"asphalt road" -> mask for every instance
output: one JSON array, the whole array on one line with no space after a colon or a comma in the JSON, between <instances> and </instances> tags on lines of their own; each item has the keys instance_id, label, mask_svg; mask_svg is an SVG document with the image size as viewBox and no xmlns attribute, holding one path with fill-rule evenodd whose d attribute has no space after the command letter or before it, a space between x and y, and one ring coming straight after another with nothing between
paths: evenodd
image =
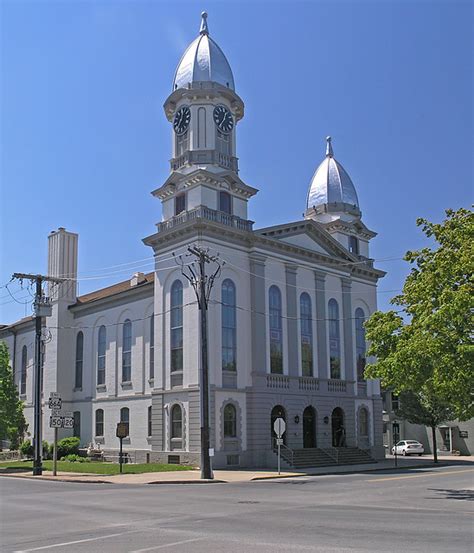
<instances>
[{"instance_id":1,"label":"asphalt road","mask_svg":"<svg viewBox=\"0 0 474 553\"><path fill-rule=\"evenodd\" d=\"M1 507L1 527L0 548L3 553L21 552L116 553L176 552L183 553L238 553L319 552L330 553L389 552L470 553L474 549L473 532L474 469L472 465L348 475L321 476L238 484L204 484L127 486L107 484L86 484L28 480L0 477Z\"/></svg>"}]
</instances>

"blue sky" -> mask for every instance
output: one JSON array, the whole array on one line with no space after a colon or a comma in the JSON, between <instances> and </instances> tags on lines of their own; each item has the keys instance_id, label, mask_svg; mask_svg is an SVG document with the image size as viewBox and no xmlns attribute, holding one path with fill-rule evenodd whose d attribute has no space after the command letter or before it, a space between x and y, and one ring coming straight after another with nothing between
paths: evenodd
<instances>
[{"instance_id":1,"label":"blue sky","mask_svg":"<svg viewBox=\"0 0 474 553\"><path fill-rule=\"evenodd\" d=\"M238 127L238 152L241 178L261 191L250 201L250 216L259 227L301 219L311 175L324 156L324 136L332 134L335 155L355 181L365 224L380 234L373 240L371 254L388 274L380 283L379 307L386 310L390 297L401 287L408 268L400 259L406 251L426 244L414 222L419 215L440 222L445 209L471 205L473 193L473 3L466 1L334 1L291 2L27 1L2 1L1 6L1 239L0 284L6 283L14 271L46 272L47 233L60 226L79 233L79 267L83 277L103 274L102 268L147 258L152 252L140 242L161 218L160 202L149 194L168 177L172 130L162 111L180 55L198 33L201 10L208 10L210 34L223 49L233 69L237 92L247 105L245 117ZM0 291L0 322L10 322L31 312L29 306L14 302L3 287ZM80 281L81 293L127 278L132 269L105 279ZM29 294L14 283L10 289L19 301L29 301Z\"/></svg>"}]
</instances>

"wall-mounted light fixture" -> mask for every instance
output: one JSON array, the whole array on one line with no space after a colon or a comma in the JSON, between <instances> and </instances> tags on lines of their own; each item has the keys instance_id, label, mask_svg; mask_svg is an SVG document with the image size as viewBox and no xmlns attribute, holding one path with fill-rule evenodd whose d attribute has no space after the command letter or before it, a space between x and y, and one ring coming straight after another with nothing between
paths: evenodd
<instances>
[{"instance_id":1,"label":"wall-mounted light fixture","mask_svg":"<svg viewBox=\"0 0 474 553\"><path fill-rule=\"evenodd\" d=\"M325 416L323 420L324 422L324 424L328 424L329 422L329 417L327 416Z\"/></svg>"},{"instance_id":2,"label":"wall-mounted light fixture","mask_svg":"<svg viewBox=\"0 0 474 553\"><path fill-rule=\"evenodd\" d=\"M298 416L297 414L294 418L295 425L296 424L298 424L300 420L299 414Z\"/></svg>"}]
</instances>

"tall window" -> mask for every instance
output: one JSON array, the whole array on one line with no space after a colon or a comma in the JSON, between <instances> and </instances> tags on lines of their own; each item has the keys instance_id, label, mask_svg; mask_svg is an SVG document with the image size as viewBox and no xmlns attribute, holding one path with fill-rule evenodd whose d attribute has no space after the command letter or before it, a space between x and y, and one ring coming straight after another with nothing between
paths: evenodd
<instances>
[{"instance_id":1,"label":"tall window","mask_svg":"<svg viewBox=\"0 0 474 553\"><path fill-rule=\"evenodd\" d=\"M171 372L182 371L183 369L183 286L180 280L176 280L171 287L171 303L170 324L171 360Z\"/></svg>"},{"instance_id":2,"label":"tall window","mask_svg":"<svg viewBox=\"0 0 474 553\"><path fill-rule=\"evenodd\" d=\"M150 318L150 331L149 354L149 378L152 379L154 378L154 314L152 314Z\"/></svg>"},{"instance_id":3,"label":"tall window","mask_svg":"<svg viewBox=\"0 0 474 553\"><path fill-rule=\"evenodd\" d=\"M222 284L222 308L221 312L222 320L222 369L229 371L236 371L236 292L234 283L229 279L225 279Z\"/></svg>"},{"instance_id":4,"label":"tall window","mask_svg":"<svg viewBox=\"0 0 474 553\"><path fill-rule=\"evenodd\" d=\"M337 379L341 378L341 364L340 341L339 316L339 310L337 301L334 299L330 299L328 305L329 333L330 364L330 378Z\"/></svg>"},{"instance_id":5,"label":"tall window","mask_svg":"<svg viewBox=\"0 0 474 553\"><path fill-rule=\"evenodd\" d=\"M97 365L97 385L105 385L106 358L106 330L105 326L100 326L98 333L98 342Z\"/></svg>"},{"instance_id":6,"label":"tall window","mask_svg":"<svg viewBox=\"0 0 474 553\"><path fill-rule=\"evenodd\" d=\"M27 347L26 345L22 347L21 365L21 369L20 390L20 394L25 396L26 392L27 368Z\"/></svg>"},{"instance_id":7,"label":"tall window","mask_svg":"<svg viewBox=\"0 0 474 553\"><path fill-rule=\"evenodd\" d=\"M313 376L313 359L312 326L312 313L311 300L308 294L306 292L301 294L300 299L300 330L302 369L302 376Z\"/></svg>"},{"instance_id":8,"label":"tall window","mask_svg":"<svg viewBox=\"0 0 474 553\"><path fill-rule=\"evenodd\" d=\"M183 154L188 148L188 144L189 132L187 131L181 135L177 135L176 138L176 156L179 156Z\"/></svg>"},{"instance_id":9,"label":"tall window","mask_svg":"<svg viewBox=\"0 0 474 553\"><path fill-rule=\"evenodd\" d=\"M185 194L178 194L175 198L175 215L179 215L180 213L185 211L186 207L186 199Z\"/></svg>"},{"instance_id":10,"label":"tall window","mask_svg":"<svg viewBox=\"0 0 474 553\"><path fill-rule=\"evenodd\" d=\"M83 361L83 351L84 337L82 331L77 334L76 341L76 348L75 371L75 388L78 389L82 388Z\"/></svg>"},{"instance_id":11,"label":"tall window","mask_svg":"<svg viewBox=\"0 0 474 553\"><path fill-rule=\"evenodd\" d=\"M230 155L231 153L231 136L232 135L223 133L218 130L217 131L216 140L217 144L217 148L218 152L226 155Z\"/></svg>"},{"instance_id":12,"label":"tall window","mask_svg":"<svg viewBox=\"0 0 474 553\"><path fill-rule=\"evenodd\" d=\"M104 411L101 409L97 409L95 412L95 436L100 437L104 436Z\"/></svg>"},{"instance_id":13,"label":"tall window","mask_svg":"<svg viewBox=\"0 0 474 553\"><path fill-rule=\"evenodd\" d=\"M80 438L81 434L81 415L80 411L74 411L73 414L73 436L79 438Z\"/></svg>"},{"instance_id":14,"label":"tall window","mask_svg":"<svg viewBox=\"0 0 474 553\"><path fill-rule=\"evenodd\" d=\"M359 411L359 436L363 437L367 437L368 435L368 412L366 408L361 408Z\"/></svg>"},{"instance_id":15,"label":"tall window","mask_svg":"<svg viewBox=\"0 0 474 553\"><path fill-rule=\"evenodd\" d=\"M148 429L148 436L152 436L152 406L150 406L148 408L147 415L147 419L148 425L147 423Z\"/></svg>"},{"instance_id":16,"label":"tall window","mask_svg":"<svg viewBox=\"0 0 474 553\"><path fill-rule=\"evenodd\" d=\"M182 410L180 405L176 404L172 407L171 414L171 438L178 439L182 439Z\"/></svg>"},{"instance_id":17,"label":"tall window","mask_svg":"<svg viewBox=\"0 0 474 553\"><path fill-rule=\"evenodd\" d=\"M224 438L234 438L237 436L236 423L236 410L235 406L231 404L227 404L224 409Z\"/></svg>"},{"instance_id":18,"label":"tall window","mask_svg":"<svg viewBox=\"0 0 474 553\"><path fill-rule=\"evenodd\" d=\"M366 351L365 328L364 329L365 316L364 312L361 308L357 308L355 312L355 326L356 348L357 377L358 381L364 381L364 371L366 363Z\"/></svg>"},{"instance_id":19,"label":"tall window","mask_svg":"<svg viewBox=\"0 0 474 553\"><path fill-rule=\"evenodd\" d=\"M282 320L282 307L281 294L279 288L274 285L270 287L269 294L269 316L270 338L270 369L272 373L281 374L283 373Z\"/></svg>"},{"instance_id":20,"label":"tall window","mask_svg":"<svg viewBox=\"0 0 474 553\"><path fill-rule=\"evenodd\" d=\"M359 254L359 243L357 237L353 236L349 236L349 251L357 255Z\"/></svg>"},{"instance_id":21,"label":"tall window","mask_svg":"<svg viewBox=\"0 0 474 553\"><path fill-rule=\"evenodd\" d=\"M131 367L132 333L132 322L128 319L123 323L122 336L122 382L131 382Z\"/></svg>"},{"instance_id":22,"label":"tall window","mask_svg":"<svg viewBox=\"0 0 474 553\"><path fill-rule=\"evenodd\" d=\"M120 411L120 422L125 423L127 424L127 428L128 430L127 435L129 435L129 423L130 417L129 412L129 408L126 407L122 407Z\"/></svg>"},{"instance_id":23,"label":"tall window","mask_svg":"<svg viewBox=\"0 0 474 553\"><path fill-rule=\"evenodd\" d=\"M219 191L219 210L225 213L230 215L232 212L232 204L231 195L227 192L223 191Z\"/></svg>"}]
</instances>

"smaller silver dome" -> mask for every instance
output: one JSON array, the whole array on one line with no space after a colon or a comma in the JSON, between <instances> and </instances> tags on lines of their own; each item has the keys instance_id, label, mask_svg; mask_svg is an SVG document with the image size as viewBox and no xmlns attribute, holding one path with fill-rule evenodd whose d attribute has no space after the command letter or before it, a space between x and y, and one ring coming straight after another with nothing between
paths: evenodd
<instances>
[{"instance_id":1,"label":"smaller silver dome","mask_svg":"<svg viewBox=\"0 0 474 553\"><path fill-rule=\"evenodd\" d=\"M311 181L307 199L307 209L316 208L324 205L327 212L343 212L360 213L357 194L353 183L348 174L339 162L335 160L331 142L331 137L327 137L326 157L316 170Z\"/></svg>"},{"instance_id":2,"label":"smaller silver dome","mask_svg":"<svg viewBox=\"0 0 474 553\"><path fill-rule=\"evenodd\" d=\"M229 64L223 52L213 39L210 39L207 22L207 13L203 11L199 36L189 45L182 57L178 65L173 82L173 90L181 88L188 88L189 83L198 82L215 82L235 91L234 84L234 78Z\"/></svg>"}]
</instances>

